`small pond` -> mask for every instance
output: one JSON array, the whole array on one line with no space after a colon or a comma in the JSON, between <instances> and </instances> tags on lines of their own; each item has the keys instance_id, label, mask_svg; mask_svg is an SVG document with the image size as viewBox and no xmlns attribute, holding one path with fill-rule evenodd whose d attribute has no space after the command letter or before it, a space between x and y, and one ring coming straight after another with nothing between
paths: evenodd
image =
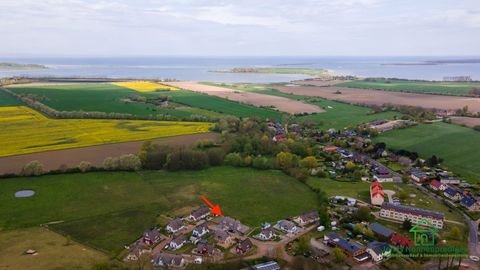
<instances>
[{"instance_id":1,"label":"small pond","mask_svg":"<svg viewBox=\"0 0 480 270\"><path fill-rule=\"evenodd\" d=\"M36 193L32 190L21 190L16 192L15 192L14 196L17 198L21 198L30 197L34 195Z\"/></svg>"}]
</instances>

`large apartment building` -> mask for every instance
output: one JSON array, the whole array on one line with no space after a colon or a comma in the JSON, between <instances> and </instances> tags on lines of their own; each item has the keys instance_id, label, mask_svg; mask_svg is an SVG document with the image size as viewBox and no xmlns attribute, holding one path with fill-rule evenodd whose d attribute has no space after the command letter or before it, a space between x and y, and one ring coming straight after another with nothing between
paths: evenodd
<instances>
[{"instance_id":1,"label":"large apartment building","mask_svg":"<svg viewBox=\"0 0 480 270\"><path fill-rule=\"evenodd\" d=\"M437 228L442 229L444 221L444 215L441 213L417 208L401 205L397 205L390 203L384 202L382 206L380 213L380 217L388 219L396 220L400 221L409 220L414 224L418 222L423 218L427 219L430 222Z\"/></svg>"}]
</instances>

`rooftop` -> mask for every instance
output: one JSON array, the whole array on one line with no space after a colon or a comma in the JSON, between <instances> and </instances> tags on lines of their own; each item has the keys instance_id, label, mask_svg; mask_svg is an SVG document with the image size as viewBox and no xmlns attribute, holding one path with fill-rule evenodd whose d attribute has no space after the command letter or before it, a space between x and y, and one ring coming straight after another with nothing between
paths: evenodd
<instances>
[{"instance_id":1,"label":"rooftop","mask_svg":"<svg viewBox=\"0 0 480 270\"><path fill-rule=\"evenodd\" d=\"M418 208L411 207L399 204L395 204L384 202L382 205L382 209L390 209L399 212L427 217L430 217L438 219L444 219L444 215L441 213L435 211L431 211Z\"/></svg>"}]
</instances>

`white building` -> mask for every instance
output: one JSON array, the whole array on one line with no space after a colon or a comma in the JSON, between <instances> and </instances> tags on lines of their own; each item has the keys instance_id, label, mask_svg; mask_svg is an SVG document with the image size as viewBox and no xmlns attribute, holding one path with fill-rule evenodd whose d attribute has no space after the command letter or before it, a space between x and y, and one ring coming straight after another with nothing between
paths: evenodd
<instances>
[{"instance_id":1,"label":"white building","mask_svg":"<svg viewBox=\"0 0 480 270\"><path fill-rule=\"evenodd\" d=\"M418 222L423 218L427 219L433 225L441 230L443 227L444 220L444 216L442 213L416 208L406 206L398 204L387 203L383 203L380 213L380 217L399 221L410 220L414 225Z\"/></svg>"}]
</instances>

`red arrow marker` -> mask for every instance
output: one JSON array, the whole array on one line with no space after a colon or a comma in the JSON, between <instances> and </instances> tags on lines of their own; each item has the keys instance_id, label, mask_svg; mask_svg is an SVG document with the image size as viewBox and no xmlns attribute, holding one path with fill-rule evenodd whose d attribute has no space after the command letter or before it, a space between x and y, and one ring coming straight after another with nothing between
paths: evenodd
<instances>
[{"instance_id":1,"label":"red arrow marker","mask_svg":"<svg viewBox=\"0 0 480 270\"><path fill-rule=\"evenodd\" d=\"M212 215L223 216L222 212L221 211L220 206L218 204L214 206L206 197L202 196L201 195L201 199L211 208L211 213Z\"/></svg>"}]
</instances>

